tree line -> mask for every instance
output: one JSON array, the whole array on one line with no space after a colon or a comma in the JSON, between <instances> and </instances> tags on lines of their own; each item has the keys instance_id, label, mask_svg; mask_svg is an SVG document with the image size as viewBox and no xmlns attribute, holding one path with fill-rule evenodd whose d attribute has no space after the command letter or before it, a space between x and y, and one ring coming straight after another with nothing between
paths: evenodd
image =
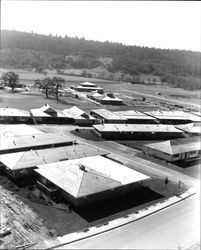
<instances>
[{"instance_id":1,"label":"tree line","mask_svg":"<svg viewBox=\"0 0 201 250\"><path fill-rule=\"evenodd\" d=\"M111 72L116 72L120 71L123 73L132 75L134 77L141 74L151 74L159 76L168 83L185 88L200 89L201 65L201 53L197 52L180 50L161 49L135 46L127 46L120 43L108 42L102 42L87 40L83 38L72 38L67 36L63 37L59 36L45 35L40 35L35 33L31 33L3 30L1 36L1 55L0 62L2 66L5 66L25 68L29 67L31 68L42 67L54 69L64 69L68 67L77 68L93 68L104 65L98 60L99 57L108 57L112 58L112 62L105 67ZM77 55L80 57L76 60L66 60L66 56L70 55Z\"/></svg>"}]
</instances>

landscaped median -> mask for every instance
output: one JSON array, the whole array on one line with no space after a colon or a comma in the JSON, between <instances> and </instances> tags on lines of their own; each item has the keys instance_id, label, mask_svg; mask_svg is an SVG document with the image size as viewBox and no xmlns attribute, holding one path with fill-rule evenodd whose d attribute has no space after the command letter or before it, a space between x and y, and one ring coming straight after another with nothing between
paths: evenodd
<instances>
[{"instance_id":1,"label":"landscaped median","mask_svg":"<svg viewBox=\"0 0 201 250\"><path fill-rule=\"evenodd\" d=\"M192 187L187 190L187 191L183 193L178 196L175 196L171 197L164 201L160 202L134 213L128 215L124 217L119 218L97 226L89 228L83 231L71 233L64 236L60 237L57 238L57 244L54 246L47 246L51 244L53 243L48 244L46 241L47 249L53 249L63 245L73 243L77 241L86 239L93 236L121 227L127 224L131 223L135 221L143 218L159 211L175 204L176 203L193 195L196 193L196 188Z\"/></svg>"}]
</instances>

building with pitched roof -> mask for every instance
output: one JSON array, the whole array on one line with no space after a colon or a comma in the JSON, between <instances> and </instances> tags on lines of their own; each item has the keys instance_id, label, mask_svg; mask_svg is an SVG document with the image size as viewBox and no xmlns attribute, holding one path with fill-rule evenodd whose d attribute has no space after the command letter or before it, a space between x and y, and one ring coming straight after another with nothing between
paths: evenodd
<instances>
[{"instance_id":1,"label":"building with pitched roof","mask_svg":"<svg viewBox=\"0 0 201 250\"><path fill-rule=\"evenodd\" d=\"M75 206L80 206L100 200L109 198L118 194L130 191L140 185L141 181L148 179L150 177L113 161L101 156L95 156L78 159L37 166L39 168L34 170L38 175L38 187L51 196L52 189L55 193L55 188L57 188L57 195L60 195L66 199Z\"/></svg>"},{"instance_id":2,"label":"building with pitched roof","mask_svg":"<svg viewBox=\"0 0 201 250\"><path fill-rule=\"evenodd\" d=\"M76 144L67 146L51 148L39 149L35 149L27 151L23 151L12 153L4 154L0 155L0 167L2 171L8 174L13 178L24 178L30 176L34 177L33 170L39 165L50 163L75 159L92 156L99 155L107 155L107 152L98 148L83 144Z\"/></svg>"},{"instance_id":3,"label":"building with pitched roof","mask_svg":"<svg viewBox=\"0 0 201 250\"><path fill-rule=\"evenodd\" d=\"M7 108L0 108L0 122L3 123L31 123L33 122L29 112L24 110L13 108L9 108L5 107Z\"/></svg>"},{"instance_id":4,"label":"building with pitched roof","mask_svg":"<svg viewBox=\"0 0 201 250\"><path fill-rule=\"evenodd\" d=\"M117 140L130 140L141 139L145 140L156 139L171 139L176 138L183 137L183 131L180 130L176 128L172 125L154 124L108 124L104 123L106 124L101 124L93 125L94 129L93 131L95 135L99 136L97 137L102 137L106 139Z\"/></svg>"},{"instance_id":5,"label":"building with pitched roof","mask_svg":"<svg viewBox=\"0 0 201 250\"><path fill-rule=\"evenodd\" d=\"M98 121L94 117L90 115L86 112L75 106L72 107L68 109L65 109L61 112L67 117L73 119L73 123L79 125L89 125L96 124Z\"/></svg>"},{"instance_id":6,"label":"building with pitched roof","mask_svg":"<svg viewBox=\"0 0 201 250\"><path fill-rule=\"evenodd\" d=\"M78 84L80 85L71 85L71 87L70 88L80 92L90 92L97 91L102 94L103 93L104 93L103 89L99 87L93 83L87 82L83 83Z\"/></svg>"},{"instance_id":7,"label":"building with pitched roof","mask_svg":"<svg viewBox=\"0 0 201 250\"><path fill-rule=\"evenodd\" d=\"M61 124L65 123L70 124L68 123L73 123L73 119L66 116L63 112L56 109L47 104L46 104L40 108L36 109L31 109L30 112L33 119L36 123L57 123Z\"/></svg>"},{"instance_id":8,"label":"building with pitched roof","mask_svg":"<svg viewBox=\"0 0 201 250\"><path fill-rule=\"evenodd\" d=\"M145 146L144 152L149 155L166 160L166 161L173 162L181 160L196 159L194 158L200 157L201 153L201 138L199 137L189 137L191 138L186 138L170 140L148 144L146 145Z\"/></svg>"},{"instance_id":9,"label":"building with pitched roof","mask_svg":"<svg viewBox=\"0 0 201 250\"><path fill-rule=\"evenodd\" d=\"M192 135L201 135L201 125L199 125L195 123L187 123L189 124L176 125L174 126L178 129L179 129L187 134Z\"/></svg>"},{"instance_id":10,"label":"building with pitched roof","mask_svg":"<svg viewBox=\"0 0 201 250\"><path fill-rule=\"evenodd\" d=\"M90 113L92 116L100 120L100 122L105 123L115 123L117 124L122 123L126 123L127 121L127 119L123 117L122 116L117 114L114 112L104 109L98 109L94 110L91 110Z\"/></svg>"}]
</instances>

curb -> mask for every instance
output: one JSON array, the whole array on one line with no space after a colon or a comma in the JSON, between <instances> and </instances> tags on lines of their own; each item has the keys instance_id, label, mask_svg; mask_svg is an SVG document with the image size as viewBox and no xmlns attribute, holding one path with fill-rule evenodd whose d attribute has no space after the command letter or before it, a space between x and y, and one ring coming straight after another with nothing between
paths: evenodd
<instances>
[{"instance_id":1,"label":"curb","mask_svg":"<svg viewBox=\"0 0 201 250\"><path fill-rule=\"evenodd\" d=\"M88 235L79 237L78 235L77 236L77 238L75 239L70 240L64 243L58 244L59 245L49 247L44 250L46 250L55 249L62 246L74 243L78 241L84 240L113 230L124 226L144 218L162 210L171 206L178 203L179 202L186 199L186 198L190 197L196 193L192 190L193 192L191 193L187 192L180 195L180 197L176 197L174 196L169 199L174 198L174 200L177 199L169 204L164 204L161 203L150 206L149 208L152 208L160 204L161 205L162 204L162 207L161 207L156 210L152 211L148 213L142 214L140 217L136 218L131 218L134 214L135 213L128 215L128 219L130 216L130 220L126 222L119 223L118 225L111 226L108 224L114 223L123 218L127 218L125 217L119 218L109 222L108 223L104 225L104 224L93 227L91 228L97 229L101 230L100 231L92 233ZM148 208L141 210L141 214L142 213L148 210ZM77 233L78 234L82 234L87 232L82 231L81 232L77 232ZM110 226L110 228L106 229L102 228L105 226L106 227ZM66 237L64 236L56 238L59 240L58 238L61 238ZM168 203L168 200L164 201L164 202ZM74 233L71 234L76 234L76 232ZM70 235L66 235L66 236L70 236Z\"/></svg>"}]
</instances>

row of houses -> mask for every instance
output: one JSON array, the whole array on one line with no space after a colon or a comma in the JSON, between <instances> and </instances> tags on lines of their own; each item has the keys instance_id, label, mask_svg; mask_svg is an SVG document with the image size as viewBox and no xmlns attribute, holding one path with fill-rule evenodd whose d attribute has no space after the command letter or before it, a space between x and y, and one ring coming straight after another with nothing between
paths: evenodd
<instances>
[{"instance_id":1,"label":"row of houses","mask_svg":"<svg viewBox=\"0 0 201 250\"><path fill-rule=\"evenodd\" d=\"M40 108L35 109L31 109L30 111L31 112L13 108L0 108L0 123L12 123L16 124L19 123L34 124L32 123L39 124L43 123L52 124L70 124L85 125L89 125L96 124L98 121L93 117L91 115L75 106L71 107L72 108L62 110L58 110L52 107L47 104L46 104Z\"/></svg>"},{"instance_id":2,"label":"row of houses","mask_svg":"<svg viewBox=\"0 0 201 250\"><path fill-rule=\"evenodd\" d=\"M180 111L162 111L160 110L156 111L144 112L140 112L136 110L117 111L113 112L105 109L97 109L91 111L90 114L99 119L103 122L106 123L122 123L135 124L139 123L154 124L154 123L178 125L181 124L194 123L201 124L201 116L196 113L191 113Z\"/></svg>"},{"instance_id":3,"label":"row of houses","mask_svg":"<svg viewBox=\"0 0 201 250\"><path fill-rule=\"evenodd\" d=\"M89 125L104 123L123 124L165 124L180 125L192 123L201 124L201 118L200 113L190 113L179 111L160 111L140 112L135 110L117 111L113 112L106 109L98 109L92 110L88 113L75 106L67 109L62 110L58 110L52 107L46 104L40 108L35 109L31 109L30 112L28 111L12 108L0 108L0 123L24 123L28 124L37 123L45 123L66 124Z\"/></svg>"},{"instance_id":4,"label":"row of houses","mask_svg":"<svg viewBox=\"0 0 201 250\"><path fill-rule=\"evenodd\" d=\"M42 132L27 125L0 125L1 136L5 138L1 144L0 157L0 173L6 175L14 181L26 181L31 179L31 184L35 184L43 192L51 198L56 198L61 197L66 200L74 206L79 206L91 203L100 200L107 199L114 196L131 191L142 186L142 181L150 178L150 177L113 161L107 157L108 152L88 145L78 143L69 137L61 137L56 135L52 141L53 134ZM5 140L11 138L16 143L10 144L5 144ZM37 136L43 136L43 141L34 140ZM30 137L25 140L26 135ZM44 138L48 140L47 144ZM16 142L16 137L19 140Z\"/></svg>"}]
</instances>

